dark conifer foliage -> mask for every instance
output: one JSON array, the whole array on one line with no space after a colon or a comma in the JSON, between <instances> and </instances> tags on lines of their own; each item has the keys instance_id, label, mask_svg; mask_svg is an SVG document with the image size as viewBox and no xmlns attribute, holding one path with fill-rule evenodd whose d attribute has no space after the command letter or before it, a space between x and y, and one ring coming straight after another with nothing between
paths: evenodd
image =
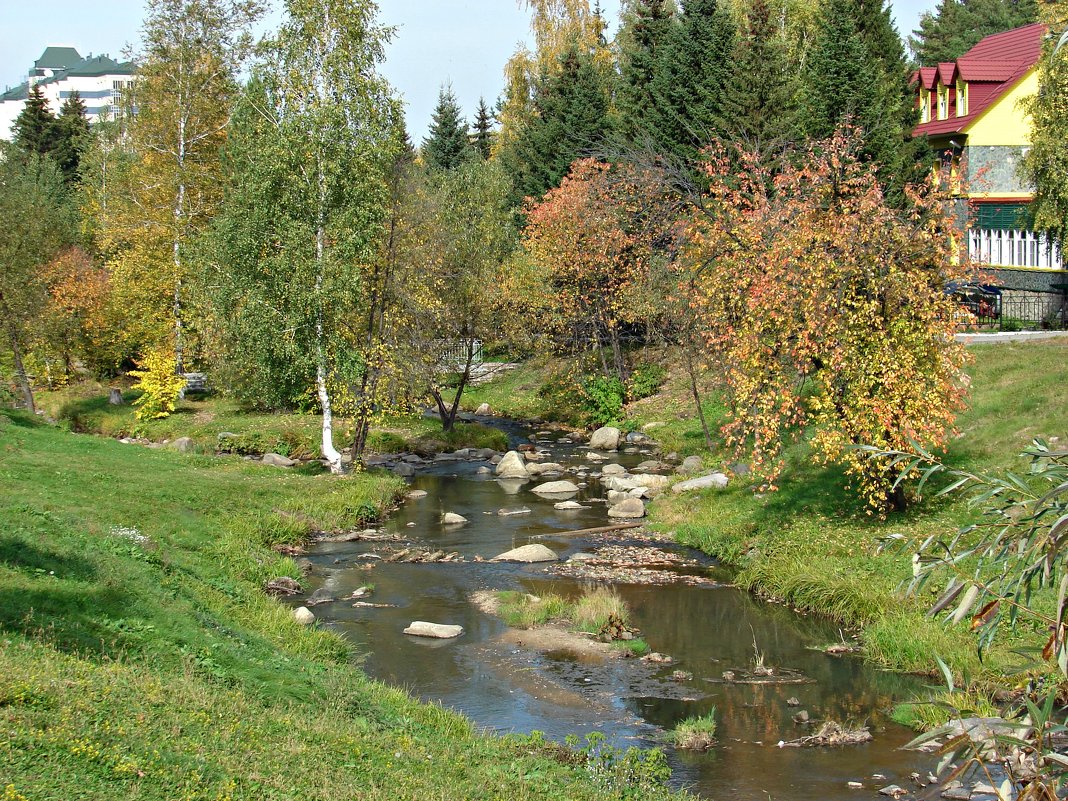
<instances>
[{"instance_id":1,"label":"dark conifer foliage","mask_svg":"<svg viewBox=\"0 0 1068 801\"><path fill-rule=\"evenodd\" d=\"M601 75L589 55L572 46L563 57L559 74L553 77L543 76L536 88L534 103L536 113L523 135L506 158L505 162L520 196L541 197L548 189L557 186L575 159L595 153L602 147L611 131L608 93Z\"/></svg>"},{"instance_id":2,"label":"dark conifer foliage","mask_svg":"<svg viewBox=\"0 0 1068 801\"><path fill-rule=\"evenodd\" d=\"M919 27L909 38L909 46L916 64L920 66L933 66L939 63L954 61L986 36L1030 24L1039 20L1036 0L941 0L934 13L926 12L921 16Z\"/></svg>"},{"instance_id":3,"label":"dark conifer foliage","mask_svg":"<svg viewBox=\"0 0 1068 801\"><path fill-rule=\"evenodd\" d=\"M675 23L671 0L632 0L620 34L620 83L617 101L621 132L625 138L636 141L647 140L659 141L659 102L655 94L654 83L661 68L662 50Z\"/></svg>"},{"instance_id":4,"label":"dark conifer foliage","mask_svg":"<svg viewBox=\"0 0 1068 801\"><path fill-rule=\"evenodd\" d=\"M78 92L74 91L63 104L54 126L54 144L53 155L67 182L71 183L77 180L81 155L89 140L89 127L85 105Z\"/></svg>"},{"instance_id":5,"label":"dark conifer foliage","mask_svg":"<svg viewBox=\"0 0 1068 801\"><path fill-rule=\"evenodd\" d=\"M468 139L468 129L455 94L450 87L442 87L437 105L433 113L429 135L424 141L421 149L422 155L428 167L439 170L451 170L473 154Z\"/></svg>"},{"instance_id":6,"label":"dark conifer foliage","mask_svg":"<svg viewBox=\"0 0 1068 801\"><path fill-rule=\"evenodd\" d=\"M865 157L878 163L881 183L887 192L899 200L902 183L915 179L923 159L919 158L923 143L911 138L911 131L918 119L909 85L903 46L894 28L888 5L882 0L826 0L822 8L816 38L809 54L803 78L799 112L802 132L813 139L829 137L847 119L863 130Z\"/></svg>"},{"instance_id":7,"label":"dark conifer foliage","mask_svg":"<svg viewBox=\"0 0 1068 801\"><path fill-rule=\"evenodd\" d=\"M55 145L55 125L56 119L39 85L35 84L31 88L25 105L13 124L13 142L22 150L40 155L45 155L51 152Z\"/></svg>"},{"instance_id":8,"label":"dark conifer foliage","mask_svg":"<svg viewBox=\"0 0 1068 801\"><path fill-rule=\"evenodd\" d=\"M722 129L726 85L731 75L731 61L736 36L734 22L728 10L717 0L684 0L677 24L672 25L659 52L659 64L652 82L654 105L652 112L656 137L666 150L683 159L692 160Z\"/></svg>"},{"instance_id":9,"label":"dark conifer foliage","mask_svg":"<svg viewBox=\"0 0 1068 801\"><path fill-rule=\"evenodd\" d=\"M727 138L765 155L769 160L790 144L796 135L797 116L795 102L797 87L796 76L790 74L785 42L778 34L776 22L766 0L753 0L736 44L731 62L731 70L724 93L721 114L723 132Z\"/></svg>"},{"instance_id":10,"label":"dark conifer foliage","mask_svg":"<svg viewBox=\"0 0 1068 801\"><path fill-rule=\"evenodd\" d=\"M493 125L494 121L493 116L486 103L484 98L480 98L479 105L475 117L470 138L471 144L483 160L490 158L494 137Z\"/></svg>"}]
</instances>

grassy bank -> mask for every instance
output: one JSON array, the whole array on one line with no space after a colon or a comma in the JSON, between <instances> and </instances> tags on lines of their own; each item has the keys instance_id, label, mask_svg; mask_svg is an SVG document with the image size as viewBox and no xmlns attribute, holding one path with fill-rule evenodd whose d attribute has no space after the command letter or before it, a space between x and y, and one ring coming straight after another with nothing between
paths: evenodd
<instances>
[{"instance_id":1,"label":"grassy bank","mask_svg":"<svg viewBox=\"0 0 1068 801\"><path fill-rule=\"evenodd\" d=\"M125 406L108 404L107 388L91 381L51 392L41 392L39 402L49 416L77 432L98 434L111 437L143 437L155 442L190 437L199 452L211 453L221 446L235 453L276 453L293 458L317 458L320 454L321 422L317 413L267 412L245 409L233 399L219 396L191 397L180 402L173 415L157 420L137 420L132 402L140 395L136 390L124 391ZM416 415L395 415L381 420L371 433L368 445L370 452L389 453L409 451L432 453L468 447L506 449L507 437L500 431L477 424L458 422L451 432L443 432L439 419ZM342 417L335 417L335 445L342 447L352 442L353 432L352 422Z\"/></svg>"},{"instance_id":2,"label":"grassy bank","mask_svg":"<svg viewBox=\"0 0 1068 801\"><path fill-rule=\"evenodd\" d=\"M465 719L365 679L344 640L322 629L298 627L285 607L263 594L263 583L281 574L299 578L298 566L268 546L300 539L313 529L334 529L363 524L386 508L402 485L392 477L372 473L344 479L282 471L236 459L186 455L68 433L25 416L0 414L0 786L8 799L351 799L613 798L622 792L611 775L591 776L580 760L533 742L480 736Z\"/></svg>"},{"instance_id":3,"label":"grassy bank","mask_svg":"<svg viewBox=\"0 0 1068 801\"><path fill-rule=\"evenodd\" d=\"M651 524L735 567L741 586L862 628L867 656L877 663L907 671L932 671L937 653L960 674L998 672L1017 659L1007 653L1012 646L1045 642L1046 634L1025 623L980 665L973 638L963 627L952 629L923 615L926 599L902 599L896 588L912 569L907 556L878 553L877 539L895 533L918 537L933 533L950 534L975 517L962 499L924 500L905 513L880 522L869 517L837 468L818 466L806 440L788 446L787 465L777 492L759 493L748 479L735 479L727 490L663 497L650 506ZM959 420L960 433L944 456L949 464L974 471L991 472L1022 466L1017 456L1035 437L1068 439L1068 399L1062 389L1068 376L1068 342L1050 341L974 346L970 406ZM651 422L665 423L651 432L667 451L704 454L708 467L725 467L734 460L730 453L707 452L684 374L675 369L657 396L628 406L624 425L635 429ZM509 374L494 391L501 409L522 408L541 415L537 390L552 366L541 364ZM704 404L714 435L725 414L712 392ZM490 384L479 396L488 401Z\"/></svg>"}]
</instances>

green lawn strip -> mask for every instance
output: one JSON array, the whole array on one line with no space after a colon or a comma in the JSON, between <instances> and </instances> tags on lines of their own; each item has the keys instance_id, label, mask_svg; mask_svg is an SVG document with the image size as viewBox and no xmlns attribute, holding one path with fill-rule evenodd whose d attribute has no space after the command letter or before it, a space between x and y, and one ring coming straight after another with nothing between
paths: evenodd
<instances>
[{"instance_id":1,"label":"green lawn strip","mask_svg":"<svg viewBox=\"0 0 1068 801\"><path fill-rule=\"evenodd\" d=\"M306 536L309 531L363 524L386 508L404 484L390 476L372 473L346 478L305 475L229 459L157 451L62 431L20 414L0 414L0 779L12 798L260 799L613 797L585 771L533 743L480 736L465 719L368 680L354 665L350 646L327 630L297 626L286 607L263 594L263 582L278 575L300 576L295 564L266 546Z\"/></svg>"},{"instance_id":2,"label":"green lawn strip","mask_svg":"<svg viewBox=\"0 0 1068 801\"><path fill-rule=\"evenodd\" d=\"M191 437L196 451L209 454L221 449L241 454L277 453L292 458L317 458L321 452L321 419L316 413L268 412L245 409L234 399L221 396L192 396L180 402L175 412L166 418L138 421L132 403L140 394L135 389L124 392L127 405L116 406L108 403L106 388L94 382L86 382L51 392L41 393L40 402L49 415L75 431L114 437L139 436L155 442L172 441L180 437ZM458 422L452 431L444 433L439 419L412 414L387 416L377 421L369 439L369 452L390 453L409 451L433 453L468 447L506 449L508 437L501 431L475 423ZM334 417L335 442L339 448L351 443L353 429L351 421L343 417Z\"/></svg>"}]
</instances>

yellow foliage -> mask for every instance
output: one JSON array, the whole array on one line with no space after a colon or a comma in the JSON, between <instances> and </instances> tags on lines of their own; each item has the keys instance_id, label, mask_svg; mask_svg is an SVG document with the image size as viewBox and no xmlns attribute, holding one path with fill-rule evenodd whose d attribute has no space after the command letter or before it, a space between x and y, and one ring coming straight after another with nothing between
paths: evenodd
<instances>
[{"instance_id":1,"label":"yellow foliage","mask_svg":"<svg viewBox=\"0 0 1068 801\"><path fill-rule=\"evenodd\" d=\"M168 346L151 350L138 364L138 369L130 371L130 375L137 377L139 381L134 388L141 389L144 394L133 402L139 407L135 414L139 420L164 418L174 411L179 395L185 384L185 378L175 373L176 356L174 350Z\"/></svg>"}]
</instances>

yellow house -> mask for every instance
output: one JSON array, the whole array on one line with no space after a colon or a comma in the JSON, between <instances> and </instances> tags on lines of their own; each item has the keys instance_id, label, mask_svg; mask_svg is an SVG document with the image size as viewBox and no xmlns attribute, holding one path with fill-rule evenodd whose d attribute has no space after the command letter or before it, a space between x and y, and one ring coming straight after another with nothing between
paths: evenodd
<instances>
[{"instance_id":1,"label":"yellow house","mask_svg":"<svg viewBox=\"0 0 1068 801\"><path fill-rule=\"evenodd\" d=\"M961 199L970 223L968 234L970 258L1010 297L1063 310L1064 291L1068 285L1063 259L1056 245L1032 230L1029 205L1034 193L1021 179L1018 168L1031 143L1031 122L1022 102L1037 92L1037 68L1047 27L1039 23L986 37L956 61L918 69L913 77L920 120L912 135L927 137L943 168L948 167L953 180L966 179ZM963 175L956 174L963 164Z\"/></svg>"}]
</instances>

